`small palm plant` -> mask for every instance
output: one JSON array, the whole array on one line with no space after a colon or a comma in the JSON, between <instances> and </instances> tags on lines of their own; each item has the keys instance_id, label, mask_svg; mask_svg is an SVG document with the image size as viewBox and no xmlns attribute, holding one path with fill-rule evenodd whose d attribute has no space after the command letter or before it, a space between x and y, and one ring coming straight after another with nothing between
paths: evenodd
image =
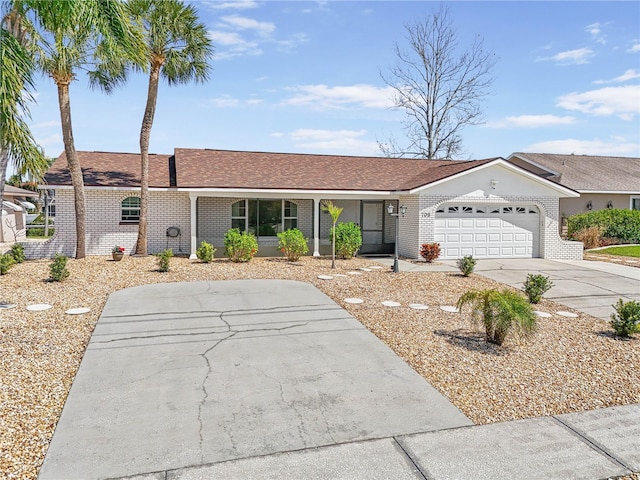
<instances>
[{"instance_id":1,"label":"small palm plant","mask_svg":"<svg viewBox=\"0 0 640 480\"><path fill-rule=\"evenodd\" d=\"M329 213L332 219L332 263L331 268L334 269L336 268L335 263L336 236L336 224L340 215L344 208L336 206L332 201L324 201L322 206L322 210Z\"/></svg>"},{"instance_id":2,"label":"small palm plant","mask_svg":"<svg viewBox=\"0 0 640 480\"><path fill-rule=\"evenodd\" d=\"M510 332L524 338L528 337L535 332L537 325L537 317L527 299L517 292L509 290L500 291L493 289L468 291L459 298L457 306L460 310L467 305L471 305L471 319L473 323L483 325L486 332L486 340L491 343L501 345Z\"/></svg>"}]
</instances>

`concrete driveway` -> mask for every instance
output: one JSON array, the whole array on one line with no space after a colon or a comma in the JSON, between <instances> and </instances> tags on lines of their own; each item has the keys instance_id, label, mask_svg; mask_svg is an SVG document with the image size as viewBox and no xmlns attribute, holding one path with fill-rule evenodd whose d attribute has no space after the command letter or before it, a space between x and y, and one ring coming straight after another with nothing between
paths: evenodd
<instances>
[{"instance_id":1,"label":"concrete driveway","mask_svg":"<svg viewBox=\"0 0 640 480\"><path fill-rule=\"evenodd\" d=\"M566 261L535 258L531 259L480 259L476 264L475 273L522 290L527 274L542 274L549 277L554 285L543 297L591 315L608 321L613 310L612 306L621 298L625 301L635 300L640 302L640 268L633 267L598 261ZM433 264L407 262L400 260L399 265L401 271L460 272L454 260L440 260ZM384 265L391 266L394 260L390 258L380 258L375 260Z\"/></svg>"},{"instance_id":2,"label":"concrete driveway","mask_svg":"<svg viewBox=\"0 0 640 480\"><path fill-rule=\"evenodd\" d=\"M312 285L282 279L147 285L116 292L109 297L89 344L69 394L39 476L40 480L108 478L147 474L144 478L157 478L149 472L172 471L224 461L357 442L333 452L353 451L352 468L357 468L360 456L369 458L358 472L362 478L417 478L415 466L394 437L469 425L473 423L362 325Z\"/></svg>"},{"instance_id":3,"label":"concrete driveway","mask_svg":"<svg viewBox=\"0 0 640 480\"><path fill-rule=\"evenodd\" d=\"M625 301L635 300L640 302L640 268L631 267L604 262L588 261L555 261L540 259L503 259L499 260L479 260L475 270L478 274L521 289L528 273L549 276L554 285L543 297L607 321L614 310L612 306L621 298Z\"/></svg>"}]
</instances>

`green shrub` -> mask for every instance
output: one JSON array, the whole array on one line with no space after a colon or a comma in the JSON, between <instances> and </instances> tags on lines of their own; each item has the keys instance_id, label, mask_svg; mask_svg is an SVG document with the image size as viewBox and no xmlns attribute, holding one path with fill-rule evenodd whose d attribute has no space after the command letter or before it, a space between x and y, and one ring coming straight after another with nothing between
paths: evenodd
<instances>
[{"instance_id":1,"label":"green shrub","mask_svg":"<svg viewBox=\"0 0 640 480\"><path fill-rule=\"evenodd\" d=\"M612 238L618 238L624 243L640 243L640 210L613 209L606 209L574 215L568 218L568 236L573 239L575 234L580 231L590 227L597 226L603 229L602 236Z\"/></svg>"},{"instance_id":2,"label":"green shrub","mask_svg":"<svg viewBox=\"0 0 640 480\"><path fill-rule=\"evenodd\" d=\"M362 237L360 227L351 221L347 223L339 223L335 228L335 247L337 256L342 259L348 259L354 257L362 244ZM332 228L330 232L330 239L333 238L333 233L334 229Z\"/></svg>"},{"instance_id":3,"label":"green shrub","mask_svg":"<svg viewBox=\"0 0 640 480\"><path fill-rule=\"evenodd\" d=\"M441 252L439 243L426 243L421 245L420 251L420 255L425 259L425 261L430 263L439 258Z\"/></svg>"},{"instance_id":4,"label":"green shrub","mask_svg":"<svg viewBox=\"0 0 640 480\"><path fill-rule=\"evenodd\" d=\"M172 249L166 249L161 253L157 254L157 260L158 270L161 272L168 272L170 268L170 260L173 256Z\"/></svg>"},{"instance_id":5,"label":"green shrub","mask_svg":"<svg viewBox=\"0 0 640 480\"><path fill-rule=\"evenodd\" d=\"M23 263L26 259L23 246L17 243L12 246L10 253L15 261L15 263Z\"/></svg>"},{"instance_id":6,"label":"green shrub","mask_svg":"<svg viewBox=\"0 0 640 480\"><path fill-rule=\"evenodd\" d=\"M7 274L9 269L16 263L14 258L12 254L11 253L8 253L4 254L0 254L0 275L4 275Z\"/></svg>"},{"instance_id":7,"label":"green shrub","mask_svg":"<svg viewBox=\"0 0 640 480\"><path fill-rule=\"evenodd\" d=\"M537 318L532 307L520 293L510 290L500 291L493 289L475 290L467 292L460 297L456 306L461 310L469 303L471 307L471 319L474 324L483 324L486 334L486 341L501 345L510 332L525 338L533 334L537 327Z\"/></svg>"},{"instance_id":8,"label":"green shrub","mask_svg":"<svg viewBox=\"0 0 640 480\"><path fill-rule=\"evenodd\" d=\"M524 291L528 298L530 303L535 304L539 303L544 293L554 286L553 282L548 277L541 274L528 274L524 284Z\"/></svg>"},{"instance_id":9,"label":"green shrub","mask_svg":"<svg viewBox=\"0 0 640 480\"><path fill-rule=\"evenodd\" d=\"M285 255L289 261L297 261L300 257L308 252L308 247L307 240L301 231L296 228L293 228L277 234L279 241L279 248Z\"/></svg>"},{"instance_id":10,"label":"green shrub","mask_svg":"<svg viewBox=\"0 0 640 480\"><path fill-rule=\"evenodd\" d=\"M69 277L70 273L66 267L67 261L68 259L65 255L56 253L53 260L49 267L50 271L50 280L60 282L64 280Z\"/></svg>"},{"instance_id":11,"label":"green shrub","mask_svg":"<svg viewBox=\"0 0 640 480\"><path fill-rule=\"evenodd\" d=\"M623 302L620 298L615 306L614 304L615 313L611 314L611 325L617 335L623 337L627 337L636 332L640 332L640 302L634 301Z\"/></svg>"},{"instance_id":12,"label":"green shrub","mask_svg":"<svg viewBox=\"0 0 640 480\"><path fill-rule=\"evenodd\" d=\"M457 261L457 265L462 274L466 277L470 275L474 271L477 261L470 255L465 256Z\"/></svg>"},{"instance_id":13,"label":"green shrub","mask_svg":"<svg viewBox=\"0 0 640 480\"><path fill-rule=\"evenodd\" d=\"M209 263L214 259L214 255L216 250L212 245L202 240L200 247L196 251L196 255L199 260L204 263Z\"/></svg>"},{"instance_id":14,"label":"green shrub","mask_svg":"<svg viewBox=\"0 0 640 480\"><path fill-rule=\"evenodd\" d=\"M258 250L258 245L256 237L251 233L245 231L241 232L238 228L232 228L227 231L224 239L225 253L232 262L248 262L254 257Z\"/></svg>"}]
</instances>

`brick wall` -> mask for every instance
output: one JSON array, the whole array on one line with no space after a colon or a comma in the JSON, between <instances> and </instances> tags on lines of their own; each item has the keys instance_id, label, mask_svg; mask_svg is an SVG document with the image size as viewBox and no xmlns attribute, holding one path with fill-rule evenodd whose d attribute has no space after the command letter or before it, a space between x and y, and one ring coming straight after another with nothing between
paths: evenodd
<instances>
[{"instance_id":1,"label":"brick wall","mask_svg":"<svg viewBox=\"0 0 640 480\"><path fill-rule=\"evenodd\" d=\"M128 192L105 190L85 190L87 219L86 230L86 255L108 255L116 244L125 247L127 253L131 253L135 247L138 231L138 224L121 224L121 203L124 198L131 196L139 196L138 192ZM148 228L148 253L158 253L170 247L175 254L188 254L190 247L190 206L188 193L174 192L151 192L150 197ZM55 235L49 240L42 242L24 242L25 252L28 258L48 258L59 252L69 256L75 256L76 241L75 212L72 190L57 190L56 195ZM166 232L168 227L179 227L180 235L175 238L167 237Z\"/></svg>"}]
</instances>

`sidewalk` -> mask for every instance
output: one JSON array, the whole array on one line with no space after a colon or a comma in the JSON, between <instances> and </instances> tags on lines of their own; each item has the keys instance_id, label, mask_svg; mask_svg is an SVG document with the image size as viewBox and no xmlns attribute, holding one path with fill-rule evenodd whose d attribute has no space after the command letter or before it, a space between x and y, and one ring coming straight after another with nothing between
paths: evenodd
<instances>
[{"instance_id":1,"label":"sidewalk","mask_svg":"<svg viewBox=\"0 0 640 480\"><path fill-rule=\"evenodd\" d=\"M371 480L434 479L484 480L509 479L530 480L606 479L640 471L640 404L592 411L479 426L466 427L302 450L137 476L135 480L193 480L218 479L240 480L251 479L367 479Z\"/></svg>"}]
</instances>

